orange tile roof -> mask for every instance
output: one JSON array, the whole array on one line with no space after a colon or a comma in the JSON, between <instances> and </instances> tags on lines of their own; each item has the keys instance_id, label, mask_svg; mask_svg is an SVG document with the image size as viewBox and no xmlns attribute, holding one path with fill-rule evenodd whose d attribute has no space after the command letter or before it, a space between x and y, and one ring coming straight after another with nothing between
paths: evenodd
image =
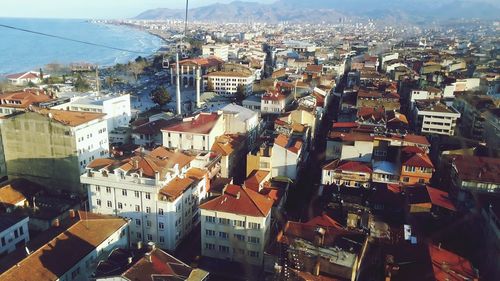
<instances>
[{"instance_id":1,"label":"orange tile roof","mask_svg":"<svg viewBox=\"0 0 500 281\"><path fill-rule=\"evenodd\" d=\"M0 187L0 203L4 204L15 205L27 199L25 197L22 193L15 189L9 184L2 187Z\"/></svg>"},{"instance_id":2,"label":"orange tile roof","mask_svg":"<svg viewBox=\"0 0 500 281\"><path fill-rule=\"evenodd\" d=\"M258 192L260 191L260 184L262 184L264 180L268 177L270 173L269 171L259 170L253 170L244 182L244 186Z\"/></svg>"},{"instance_id":3,"label":"orange tile roof","mask_svg":"<svg viewBox=\"0 0 500 281\"><path fill-rule=\"evenodd\" d=\"M186 177L188 177L194 179L200 180L204 179L207 174L207 171L199 168L193 167L186 172Z\"/></svg>"},{"instance_id":4,"label":"orange tile roof","mask_svg":"<svg viewBox=\"0 0 500 281\"><path fill-rule=\"evenodd\" d=\"M417 153L413 154L407 154L403 156L403 159L402 164L406 166L419 167L430 168L434 168L434 166L428 155L423 153Z\"/></svg>"},{"instance_id":5,"label":"orange tile roof","mask_svg":"<svg viewBox=\"0 0 500 281\"><path fill-rule=\"evenodd\" d=\"M27 108L31 105L51 100L53 99L42 91L26 90L27 91L22 91L0 94L0 102L2 107L21 108ZM15 103L7 103L9 102L17 102Z\"/></svg>"},{"instance_id":6,"label":"orange tile roof","mask_svg":"<svg viewBox=\"0 0 500 281\"><path fill-rule=\"evenodd\" d=\"M282 134L279 134L275 139L274 144L278 145L284 148L288 148L287 147L289 141L289 138L286 136Z\"/></svg>"},{"instance_id":7,"label":"orange tile roof","mask_svg":"<svg viewBox=\"0 0 500 281\"><path fill-rule=\"evenodd\" d=\"M251 189L235 185L228 185L225 190L223 195L220 196L201 205L200 208L207 210L236 214L241 215L246 215L256 217L265 217L269 214L273 204L273 200Z\"/></svg>"},{"instance_id":8,"label":"orange tile roof","mask_svg":"<svg viewBox=\"0 0 500 281\"><path fill-rule=\"evenodd\" d=\"M165 195L171 201L173 201L177 199L186 190L196 181L191 178L187 178L189 177L182 178L176 177L165 185L160 191L160 195Z\"/></svg>"},{"instance_id":9,"label":"orange tile roof","mask_svg":"<svg viewBox=\"0 0 500 281\"><path fill-rule=\"evenodd\" d=\"M326 214L322 214L321 216L317 216L306 222L306 225L318 226L327 227L331 227L340 229L344 229L344 227L339 223L330 217Z\"/></svg>"},{"instance_id":10,"label":"orange tile roof","mask_svg":"<svg viewBox=\"0 0 500 281\"><path fill-rule=\"evenodd\" d=\"M438 189L428 186L426 186L426 188L430 198L432 204L452 211L456 211L456 209L450 198L448 193Z\"/></svg>"},{"instance_id":11,"label":"orange tile roof","mask_svg":"<svg viewBox=\"0 0 500 281\"><path fill-rule=\"evenodd\" d=\"M466 259L452 252L446 250L435 245L429 244L429 253L431 258L434 275L435 280L439 281L454 280L479 280L471 263Z\"/></svg>"},{"instance_id":12,"label":"orange tile roof","mask_svg":"<svg viewBox=\"0 0 500 281\"><path fill-rule=\"evenodd\" d=\"M198 134L209 134L218 121L222 116L215 112L213 113L201 113L193 117L186 118L182 121L176 124L163 128L162 131L183 132L193 133Z\"/></svg>"},{"instance_id":13,"label":"orange tile roof","mask_svg":"<svg viewBox=\"0 0 500 281\"><path fill-rule=\"evenodd\" d=\"M49 117L58 122L69 126L74 127L87 123L94 120L102 119L106 114L89 112L72 111L49 109L35 109L35 111L42 115Z\"/></svg>"},{"instance_id":14,"label":"orange tile roof","mask_svg":"<svg viewBox=\"0 0 500 281\"><path fill-rule=\"evenodd\" d=\"M246 73L239 71L218 71L216 72L212 72L207 74L206 76L209 77L232 77L247 78L253 75L250 73Z\"/></svg>"},{"instance_id":15,"label":"orange tile roof","mask_svg":"<svg viewBox=\"0 0 500 281\"><path fill-rule=\"evenodd\" d=\"M226 134L218 137L213 145L211 150L220 154L223 156L225 156L229 155L244 142L245 138L245 137L241 135L230 134Z\"/></svg>"},{"instance_id":16,"label":"orange tile roof","mask_svg":"<svg viewBox=\"0 0 500 281\"><path fill-rule=\"evenodd\" d=\"M5 281L17 281L22 280L27 281L31 280L35 281L42 280L57 280L71 269L85 257L95 249L114 233L127 224L126 220L122 218L86 213L79 211L78 214L80 220L74 224L65 231L38 249L6 271L0 274L0 280Z\"/></svg>"}]
</instances>

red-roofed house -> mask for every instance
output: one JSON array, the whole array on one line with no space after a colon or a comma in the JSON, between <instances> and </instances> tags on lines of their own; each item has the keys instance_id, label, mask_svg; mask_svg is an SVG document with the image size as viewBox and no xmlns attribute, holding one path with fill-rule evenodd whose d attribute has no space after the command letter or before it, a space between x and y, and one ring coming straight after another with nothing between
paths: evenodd
<instances>
[{"instance_id":1,"label":"red-roofed house","mask_svg":"<svg viewBox=\"0 0 500 281\"><path fill-rule=\"evenodd\" d=\"M287 177L293 180L296 178L301 162L303 158L303 147L304 143L302 139L297 137L288 137L280 133L275 139L275 141L272 150L271 164L272 168L272 177L281 176Z\"/></svg>"},{"instance_id":2,"label":"red-roofed house","mask_svg":"<svg viewBox=\"0 0 500 281\"><path fill-rule=\"evenodd\" d=\"M185 150L193 149L200 150L209 150L216 141L217 137L224 134L225 128L222 113L220 112L214 112L212 113L200 113L195 116L186 118L175 124L166 127L162 129L163 135L163 146L170 148L177 148Z\"/></svg>"},{"instance_id":3,"label":"red-roofed house","mask_svg":"<svg viewBox=\"0 0 500 281\"><path fill-rule=\"evenodd\" d=\"M239 262L252 265L262 266L265 246L267 245L270 235L271 211L274 201L270 198L251 189L235 185L228 185L220 196L205 203L200 206L201 212L201 251L203 256Z\"/></svg>"},{"instance_id":4,"label":"red-roofed house","mask_svg":"<svg viewBox=\"0 0 500 281\"><path fill-rule=\"evenodd\" d=\"M17 111L26 111L31 105L36 106L40 103L52 100L52 98L43 91L35 90L26 90L24 91L20 91L0 94L0 116L8 115L13 113Z\"/></svg>"},{"instance_id":5,"label":"red-roofed house","mask_svg":"<svg viewBox=\"0 0 500 281\"><path fill-rule=\"evenodd\" d=\"M374 138L371 134L357 133L330 132L327 141L326 160L331 160L336 159L366 162L371 162L374 145Z\"/></svg>"},{"instance_id":6,"label":"red-roofed house","mask_svg":"<svg viewBox=\"0 0 500 281\"><path fill-rule=\"evenodd\" d=\"M10 84L17 85L25 85L31 82L35 84L42 82L42 79L50 77L50 75L46 74L42 77L40 77L40 73L38 72L32 71L28 71L28 72L12 74L6 76L7 79Z\"/></svg>"},{"instance_id":7,"label":"red-roofed house","mask_svg":"<svg viewBox=\"0 0 500 281\"><path fill-rule=\"evenodd\" d=\"M369 163L350 161L342 161L337 159L329 163L322 168L322 184L327 185L335 184L338 185L343 185L347 187L359 188L360 187L369 188L371 179L372 171L371 165Z\"/></svg>"},{"instance_id":8,"label":"red-roofed house","mask_svg":"<svg viewBox=\"0 0 500 281\"><path fill-rule=\"evenodd\" d=\"M461 280L469 280L478 281L479 278L475 270L470 261L452 252L446 250L436 245L430 244L429 247L429 252L432 263L433 273L434 271L434 277L436 281Z\"/></svg>"},{"instance_id":9,"label":"red-roofed house","mask_svg":"<svg viewBox=\"0 0 500 281\"><path fill-rule=\"evenodd\" d=\"M402 162L400 180L402 184L407 185L412 185L417 183L421 184L425 184L429 183L434 171L434 166L428 155L422 152L415 152L421 148L415 147L406 147L402 149Z\"/></svg>"}]
</instances>

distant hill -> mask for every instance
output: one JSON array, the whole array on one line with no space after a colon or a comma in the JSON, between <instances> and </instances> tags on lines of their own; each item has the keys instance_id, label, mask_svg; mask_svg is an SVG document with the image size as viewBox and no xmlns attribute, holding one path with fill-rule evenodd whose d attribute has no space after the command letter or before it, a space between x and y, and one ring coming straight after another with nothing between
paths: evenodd
<instances>
[{"instance_id":1,"label":"distant hill","mask_svg":"<svg viewBox=\"0 0 500 281\"><path fill-rule=\"evenodd\" d=\"M403 19L411 21L425 19L432 20L437 19L468 18L500 19L500 4L492 0L386 0L382 1L366 0L279 0L272 4L262 4L254 2L235 1L228 4L216 4L190 9L189 18L201 21L220 22L246 22L250 21L275 23L283 21L296 22L309 22L313 23L324 22L337 22L340 17L382 18ZM146 11L138 15L135 19L184 19L184 11L180 9L159 8Z\"/></svg>"}]
</instances>

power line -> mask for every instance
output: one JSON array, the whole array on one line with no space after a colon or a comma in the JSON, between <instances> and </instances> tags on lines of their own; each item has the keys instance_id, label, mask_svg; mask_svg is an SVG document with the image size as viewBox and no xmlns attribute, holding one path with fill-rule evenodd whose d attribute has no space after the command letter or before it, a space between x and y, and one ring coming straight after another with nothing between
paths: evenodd
<instances>
[{"instance_id":1,"label":"power line","mask_svg":"<svg viewBox=\"0 0 500 281\"><path fill-rule=\"evenodd\" d=\"M1 24L0 23L0 27L2 27L19 31L30 33L44 36L73 42L84 44L94 46L111 49L121 51L138 54L148 54L150 53L119 48L106 45L79 40L61 36L30 30L12 26Z\"/></svg>"}]
</instances>

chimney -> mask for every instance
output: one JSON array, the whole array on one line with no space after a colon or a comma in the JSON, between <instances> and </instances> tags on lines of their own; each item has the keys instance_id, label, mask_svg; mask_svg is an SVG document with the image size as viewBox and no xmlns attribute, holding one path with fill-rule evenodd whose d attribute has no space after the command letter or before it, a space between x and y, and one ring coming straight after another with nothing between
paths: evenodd
<instances>
[{"instance_id":1,"label":"chimney","mask_svg":"<svg viewBox=\"0 0 500 281\"><path fill-rule=\"evenodd\" d=\"M236 195L236 199L240 199L240 191L238 191Z\"/></svg>"},{"instance_id":2,"label":"chimney","mask_svg":"<svg viewBox=\"0 0 500 281\"><path fill-rule=\"evenodd\" d=\"M152 261L151 253L147 252L149 253L145 253L145 257L147 261L151 263Z\"/></svg>"},{"instance_id":3,"label":"chimney","mask_svg":"<svg viewBox=\"0 0 500 281\"><path fill-rule=\"evenodd\" d=\"M128 257L127 262L129 264L131 264L133 260L133 257L129 256L131 257Z\"/></svg>"},{"instance_id":4,"label":"chimney","mask_svg":"<svg viewBox=\"0 0 500 281\"><path fill-rule=\"evenodd\" d=\"M53 226L56 227L56 228L60 226L60 222L58 218L56 218L53 222Z\"/></svg>"},{"instance_id":5,"label":"chimney","mask_svg":"<svg viewBox=\"0 0 500 281\"><path fill-rule=\"evenodd\" d=\"M315 241L317 246L323 246L324 244L324 237L326 230L324 228L320 227L318 227L315 232L316 232Z\"/></svg>"},{"instance_id":6,"label":"chimney","mask_svg":"<svg viewBox=\"0 0 500 281\"><path fill-rule=\"evenodd\" d=\"M69 216L71 219L75 218L75 210L74 209L70 209L69 212Z\"/></svg>"},{"instance_id":7,"label":"chimney","mask_svg":"<svg viewBox=\"0 0 500 281\"><path fill-rule=\"evenodd\" d=\"M181 102L180 83L180 73L178 70L180 69L179 62L179 55L177 51L176 58L176 67L177 71L176 82L176 97L177 109L177 113L180 117L182 115L181 108Z\"/></svg>"},{"instance_id":8,"label":"chimney","mask_svg":"<svg viewBox=\"0 0 500 281\"><path fill-rule=\"evenodd\" d=\"M148 251L152 252L153 251L154 251L156 247L155 248L155 243L151 241L147 243L148 247Z\"/></svg>"},{"instance_id":9,"label":"chimney","mask_svg":"<svg viewBox=\"0 0 500 281\"><path fill-rule=\"evenodd\" d=\"M142 241L138 241L136 245L136 249L139 250L143 249L142 248Z\"/></svg>"}]
</instances>

